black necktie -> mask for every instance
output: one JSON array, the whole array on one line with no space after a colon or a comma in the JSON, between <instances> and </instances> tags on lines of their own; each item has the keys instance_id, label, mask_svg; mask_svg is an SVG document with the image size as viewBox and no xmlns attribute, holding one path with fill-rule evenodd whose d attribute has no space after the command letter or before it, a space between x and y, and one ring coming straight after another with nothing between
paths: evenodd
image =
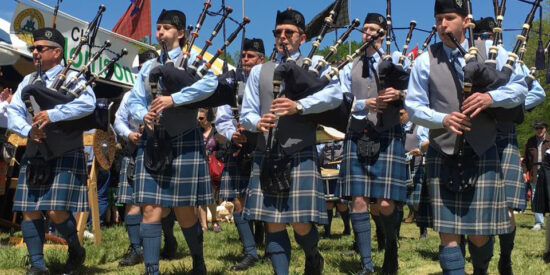
<instances>
[{"instance_id":1,"label":"black necktie","mask_svg":"<svg viewBox=\"0 0 550 275\"><path fill-rule=\"evenodd\" d=\"M371 76L371 69L374 74L376 71L374 65L374 64L376 61L374 57L372 56L366 56L366 54L363 58L363 73L362 71L363 77L367 78Z\"/></svg>"}]
</instances>

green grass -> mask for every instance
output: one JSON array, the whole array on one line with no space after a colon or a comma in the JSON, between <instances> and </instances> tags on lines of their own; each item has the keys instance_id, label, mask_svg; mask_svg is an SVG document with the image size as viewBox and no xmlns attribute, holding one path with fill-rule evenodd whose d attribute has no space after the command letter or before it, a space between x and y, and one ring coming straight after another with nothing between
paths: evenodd
<instances>
[{"instance_id":1,"label":"green grass","mask_svg":"<svg viewBox=\"0 0 550 275\"><path fill-rule=\"evenodd\" d=\"M438 251L439 239L437 234L430 230L427 240L418 240L418 228L413 224L403 224L399 252L399 273L415 275L426 274L440 274L441 270L438 261ZM129 244L124 227L112 227L102 231L102 243L96 246L89 239L85 243L87 257L83 274L141 274L143 269L142 265L122 268L118 267L118 262L124 253ZM222 233L206 232L204 247L206 261L209 274L273 274L270 264L260 263L246 272L229 272L228 269L241 258L241 248L237 233L233 224L224 223ZM545 264L541 258L545 244L544 231L534 232L529 230L533 223L533 216L528 210L525 214L520 214L516 216L518 227L514 251L512 256L515 274L550 274L550 265ZM344 229L340 218L334 218L332 233L336 235L331 239L320 241L319 246L325 260L325 274L352 274L360 268L359 257L342 257L340 253L349 250L354 237L338 235ZM161 261L160 266L162 274L189 274L192 264L186 244L179 228L175 226L175 233L178 243L178 260L168 261ZM27 252L25 248L16 248L0 247L0 274L24 274L25 260ZM67 257L65 249L62 246L46 249L45 254L46 263L52 272L60 271ZM304 254L294 240L292 231L288 230L292 241L292 256L290 270L290 274L303 274ZM494 256L489 269L489 274L498 274L497 267L499 252L498 237L495 244ZM375 269L380 271L383 261L383 252L373 251L373 258ZM472 268L469 256L467 256L466 272L472 274ZM6 239L8 234L0 232L0 239ZM263 258L263 249L259 249L259 253ZM373 238L373 247L378 246ZM320 228L320 234L324 229Z\"/></svg>"}]
</instances>

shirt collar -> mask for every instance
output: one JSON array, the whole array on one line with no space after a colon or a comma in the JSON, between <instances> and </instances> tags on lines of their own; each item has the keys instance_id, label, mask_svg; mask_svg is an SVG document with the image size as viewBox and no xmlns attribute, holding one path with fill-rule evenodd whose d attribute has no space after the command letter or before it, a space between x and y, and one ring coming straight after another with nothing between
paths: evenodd
<instances>
[{"instance_id":1,"label":"shirt collar","mask_svg":"<svg viewBox=\"0 0 550 275\"><path fill-rule=\"evenodd\" d=\"M180 47L175 47L177 48L172 49L168 52L168 56L169 56L171 60L175 61L179 56L181 53L182 52Z\"/></svg>"},{"instance_id":2,"label":"shirt collar","mask_svg":"<svg viewBox=\"0 0 550 275\"><path fill-rule=\"evenodd\" d=\"M59 64L56 65L45 72L44 73L46 80L50 80L54 79L54 78L57 74L61 72L62 68L63 67Z\"/></svg>"},{"instance_id":3,"label":"shirt collar","mask_svg":"<svg viewBox=\"0 0 550 275\"><path fill-rule=\"evenodd\" d=\"M410 121L408 121L408 122L404 124L404 129L405 131L409 131L412 127L412 124L414 124Z\"/></svg>"},{"instance_id":4,"label":"shirt collar","mask_svg":"<svg viewBox=\"0 0 550 275\"><path fill-rule=\"evenodd\" d=\"M301 53L299 50L298 50L293 53L292 52L290 56L293 60L297 60L300 57ZM276 58L277 62L281 62L283 55L278 52L277 51L277 55Z\"/></svg>"},{"instance_id":5,"label":"shirt collar","mask_svg":"<svg viewBox=\"0 0 550 275\"><path fill-rule=\"evenodd\" d=\"M443 48L448 58L451 59L454 55L454 54L458 53L458 48L453 49L449 47L444 44L443 43ZM462 48L466 49L467 47L468 49L468 41L466 38L461 44ZM459 57L462 57L460 54Z\"/></svg>"}]
</instances>

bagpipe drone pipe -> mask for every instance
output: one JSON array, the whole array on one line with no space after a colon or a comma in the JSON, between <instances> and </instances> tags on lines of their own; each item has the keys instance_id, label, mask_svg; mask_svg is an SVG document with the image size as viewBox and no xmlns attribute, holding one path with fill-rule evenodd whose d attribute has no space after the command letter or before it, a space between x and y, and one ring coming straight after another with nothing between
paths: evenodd
<instances>
[{"instance_id":1,"label":"bagpipe drone pipe","mask_svg":"<svg viewBox=\"0 0 550 275\"><path fill-rule=\"evenodd\" d=\"M189 59L192 46L204 19L202 13L196 28L192 33L191 42L187 45L187 49L182 60L177 65L175 61L169 60L163 64L151 69L150 74L150 78L157 79L162 83L163 89L163 93L169 93L178 92L183 88L191 85L203 78L207 73L217 59L225 52L227 48L250 21L249 17L244 17L234 32L227 38L222 47L217 50L213 57L206 61L200 70L196 70L203 62L203 56L217 34L232 11L231 7L226 7L221 19L216 26L211 35L198 55L191 65L187 65L187 60ZM231 70L218 76L218 83L217 87L213 93L205 99L197 102L182 105L186 108L211 108L225 105L236 106L237 83L235 70ZM204 15L209 6L205 2Z\"/></svg>"},{"instance_id":2,"label":"bagpipe drone pipe","mask_svg":"<svg viewBox=\"0 0 550 275\"><path fill-rule=\"evenodd\" d=\"M284 80L284 95L288 98L295 101L311 95L321 90L329 84L334 77L338 76L339 71L363 53L373 42L384 34L384 30L380 30L358 48L353 54L346 56L346 59L336 67L331 67L327 73L319 77L318 74L324 67L328 63L327 59L333 55L337 46L347 39L352 29L356 27L359 21L355 19L343 35L337 40L336 44L331 47L331 51L325 55L312 70L306 70L293 62L286 62L278 66L275 70L275 75ZM350 93L344 93L341 104L335 108L321 113L304 115L306 118L319 124L334 128L342 132L347 132L349 122L355 101L355 97Z\"/></svg>"}]
</instances>

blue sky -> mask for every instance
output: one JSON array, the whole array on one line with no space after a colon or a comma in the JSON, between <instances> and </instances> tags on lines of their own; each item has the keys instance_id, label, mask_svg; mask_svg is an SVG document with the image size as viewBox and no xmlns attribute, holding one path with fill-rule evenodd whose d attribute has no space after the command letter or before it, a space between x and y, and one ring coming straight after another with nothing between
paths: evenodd
<instances>
[{"instance_id":1,"label":"blue sky","mask_svg":"<svg viewBox=\"0 0 550 275\"><path fill-rule=\"evenodd\" d=\"M277 10L281 10L291 7L303 13L307 22L334 0L245 0L245 14L253 20L246 28L246 37L255 37L264 39L267 53L271 51L274 39L271 30L273 29ZM60 10L84 20L91 20L100 4L105 4L107 9L101 26L110 30L129 6L130 0L63 0ZM392 19L394 27L408 27L410 20L416 20L418 28L429 30L434 23L433 14L433 6L434 0L392 0ZM182 1L166 0L152 0L152 20L153 26L162 9L180 9L187 15L187 24L195 24L203 5L204 0L186 0ZM358 18L362 21L368 12L386 13L386 0L349 0L350 9L349 13L350 19ZM504 28L520 28L531 6L516 0L508 0ZM472 0L474 18L493 16L492 0ZM219 18L207 17L204 26L201 31L197 43L201 48ZM16 0L2 0L3 4L0 8L0 17L10 21L16 5ZM241 0L225 0L226 4L234 9L232 17L239 20L242 16ZM421 45L427 36L427 33L414 32L410 49L417 45ZM517 32L505 32L504 43L507 48L512 47ZM407 31L405 30L400 31L396 30L397 42L401 49L404 43ZM332 33L327 35L321 47L331 45L334 41L336 36ZM212 10L220 10L222 0L212 0ZM236 41L229 47L229 52L233 53L240 48L240 43ZM222 42L221 32L210 49L221 46ZM350 38L354 40L361 40L360 32L354 32ZM228 23L227 28L228 35L237 26L233 23ZM309 51L311 42L302 46L302 50L306 55ZM51 6L55 6L56 0L42 0L42 2ZM544 9L548 17L549 8L547 3ZM397 49L392 45L392 51ZM152 32L154 38L154 30Z\"/></svg>"}]
</instances>

